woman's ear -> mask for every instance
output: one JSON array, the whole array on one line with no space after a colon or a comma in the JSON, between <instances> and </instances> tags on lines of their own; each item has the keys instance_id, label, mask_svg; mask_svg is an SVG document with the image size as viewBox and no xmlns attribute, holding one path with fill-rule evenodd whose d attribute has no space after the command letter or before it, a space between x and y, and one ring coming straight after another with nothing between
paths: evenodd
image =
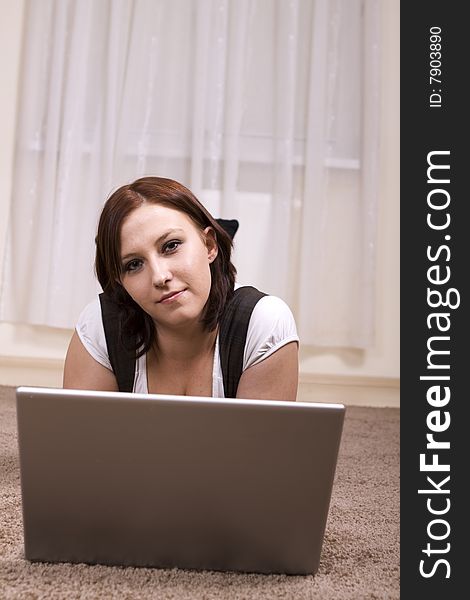
<instances>
[{"instance_id":1,"label":"woman's ear","mask_svg":"<svg viewBox=\"0 0 470 600\"><path fill-rule=\"evenodd\" d=\"M218 246L215 232L213 228L209 226L204 229L204 235L205 243L208 253L208 257L210 264L214 261L218 254Z\"/></svg>"}]
</instances>

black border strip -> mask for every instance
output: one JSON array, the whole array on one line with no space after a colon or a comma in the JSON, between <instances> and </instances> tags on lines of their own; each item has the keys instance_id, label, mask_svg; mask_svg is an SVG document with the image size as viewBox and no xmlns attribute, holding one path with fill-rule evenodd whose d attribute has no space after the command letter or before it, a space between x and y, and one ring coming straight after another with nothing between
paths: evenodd
<instances>
[{"instance_id":1,"label":"black border strip","mask_svg":"<svg viewBox=\"0 0 470 600\"><path fill-rule=\"evenodd\" d=\"M465 463L470 453L465 441L470 439L468 412L469 395L466 389L464 372L470 369L466 339L469 329L465 317L470 269L466 264L470 253L466 243L470 238L466 217L470 199L463 182L470 171L466 138L470 136L466 95L470 31L464 12L465 2L428 0L424 2L402 2L400 22L401 180L400 184L401 208L401 598L459 598L465 595L466 554L465 534L467 519L462 516L467 504L464 484L469 470ZM438 460L439 465L449 465L449 471L420 469L420 454L424 454L426 465ZM427 448L428 434L433 434L433 441L448 442L451 447ZM439 55L432 55L432 33L441 36ZM427 172L431 163L437 167ZM433 74L438 81L429 80ZM437 378L448 375L448 380ZM448 170L436 166L449 166Z\"/></svg>"}]
</instances>

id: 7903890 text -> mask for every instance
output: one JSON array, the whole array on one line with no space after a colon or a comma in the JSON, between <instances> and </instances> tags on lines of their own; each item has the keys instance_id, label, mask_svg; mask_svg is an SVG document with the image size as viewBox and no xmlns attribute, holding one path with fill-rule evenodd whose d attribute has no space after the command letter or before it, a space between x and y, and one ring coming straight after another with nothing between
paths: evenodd
<instances>
[{"instance_id":1,"label":"id: 7903890 text","mask_svg":"<svg viewBox=\"0 0 470 600\"><path fill-rule=\"evenodd\" d=\"M430 107L440 108L442 103L442 78L441 80L442 72L441 65L442 67L442 47L441 28L437 26L432 26L429 30L430 35L429 40L429 84L431 87L431 92L429 98L429 103Z\"/></svg>"}]
</instances>

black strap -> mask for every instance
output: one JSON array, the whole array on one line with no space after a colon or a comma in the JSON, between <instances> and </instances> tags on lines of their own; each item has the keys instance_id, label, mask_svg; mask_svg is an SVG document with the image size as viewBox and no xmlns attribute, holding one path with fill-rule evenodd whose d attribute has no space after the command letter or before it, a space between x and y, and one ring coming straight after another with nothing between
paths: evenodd
<instances>
[{"instance_id":1,"label":"black strap","mask_svg":"<svg viewBox=\"0 0 470 600\"><path fill-rule=\"evenodd\" d=\"M119 309L115 302L102 292L99 296L101 305L102 317L109 359L118 384L119 391L124 392L132 392L135 375L135 368L136 360L124 346L123 346L120 333Z\"/></svg>"},{"instance_id":2,"label":"black strap","mask_svg":"<svg viewBox=\"0 0 470 600\"><path fill-rule=\"evenodd\" d=\"M226 398L235 398L243 368L243 358L248 327L252 312L256 304L265 294L250 285L236 289L232 298L225 309L220 323L219 342L219 349L224 387L224 394Z\"/></svg>"},{"instance_id":3,"label":"black strap","mask_svg":"<svg viewBox=\"0 0 470 600\"><path fill-rule=\"evenodd\" d=\"M225 398L235 398L243 367L243 357L248 327L252 312L256 304L265 294L251 286L244 286L236 289L221 318L219 336L219 352L223 377L224 391ZM105 294L101 293L100 298L102 317L109 359L118 384L119 392L132 392L134 381L136 360L124 347L121 340L118 315L119 311L116 303Z\"/></svg>"}]
</instances>

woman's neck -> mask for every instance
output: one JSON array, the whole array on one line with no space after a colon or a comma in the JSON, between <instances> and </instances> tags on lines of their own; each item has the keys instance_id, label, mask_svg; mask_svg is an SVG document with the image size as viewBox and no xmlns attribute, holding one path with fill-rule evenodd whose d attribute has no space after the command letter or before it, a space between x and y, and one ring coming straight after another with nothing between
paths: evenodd
<instances>
[{"instance_id":1,"label":"woman's neck","mask_svg":"<svg viewBox=\"0 0 470 600\"><path fill-rule=\"evenodd\" d=\"M179 329L172 329L158 328L156 334L156 340L153 349L158 361L164 360L165 361L184 362L193 360L213 351L217 334L217 329L213 331L209 332L203 328L202 324L199 323L192 327L186 327Z\"/></svg>"}]
</instances>

